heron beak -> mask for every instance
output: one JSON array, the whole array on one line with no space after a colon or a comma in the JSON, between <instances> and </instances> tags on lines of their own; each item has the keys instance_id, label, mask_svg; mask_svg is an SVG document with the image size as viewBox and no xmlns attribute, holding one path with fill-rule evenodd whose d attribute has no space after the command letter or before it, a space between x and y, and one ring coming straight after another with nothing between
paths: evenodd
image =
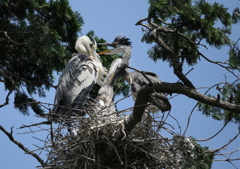
<instances>
[{"instance_id":1,"label":"heron beak","mask_svg":"<svg viewBox=\"0 0 240 169\"><path fill-rule=\"evenodd\" d=\"M108 50L104 51L97 54L100 55L105 54L110 52L112 50Z\"/></svg>"},{"instance_id":2,"label":"heron beak","mask_svg":"<svg viewBox=\"0 0 240 169\"><path fill-rule=\"evenodd\" d=\"M108 46L115 47L117 45L114 43L97 43L98 46Z\"/></svg>"}]
</instances>

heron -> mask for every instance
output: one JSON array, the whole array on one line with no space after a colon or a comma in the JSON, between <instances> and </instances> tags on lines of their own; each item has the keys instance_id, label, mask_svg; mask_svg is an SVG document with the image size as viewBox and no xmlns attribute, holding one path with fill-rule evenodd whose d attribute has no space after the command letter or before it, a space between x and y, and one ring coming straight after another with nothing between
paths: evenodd
<instances>
[{"instance_id":1,"label":"heron","mask_svg":"<svg viewBox=\"0 0 240 169\"><path fill-rule=\"evenodd\" d=\"M119 58L114 60L111 65L108 73L106 77L103 82L103 84L99 90L98 95L95 100L91 103L89 107L90 107L91 117L95 118L93 122L94 123L98 122L97 123L97 125L101 124L108 123L117 119L117 117L115 113L114 115L115 110L115 106L116 105L112 104L114 99L115 94L114 91L114 85L117 79L121 74L120 72L122 71L122 67L123 65L125 69L125 64L120 64L123 62L128 64L129 59L126 57L122 58ZM111 50L112 51L107 53L109 54L115 53L121 53L131 46L131 43L128 38L120 36L119 36L114 39L113 43L116 48ZM96 124L92 124L92 127L96 126ZM128 54L129 57L132 54Z\"/></svg>"},{"instance_id":2,"label":"heron","mask_svg":"<svg viewBox=\"0 0 240 169\"><path fill-rule=\"evenodd\" d=\"M85 36L85 35L78 38L75 45L75 49L77 50L78 54L71 58L67 64L60 77L56 91L54 101L54 106L53 111L55 114L71 116L74 112L84 116L84 113L80 112L78 109L84 108L83 107L88 95L94 84L98 84L101 86L103 83L103 78L107 73L106 68L104 68L100 60L99 56L96 52L97 44L95 40L90 36Z\"/></svg>"},{"instance_id":3,"label":"heron","mask_svg":"<svg viewBox=\"0 0 240 169\"><path fill-rule=\"evenodd\" d=\"M152 83L153 84L159 84L161 83L161 79L160 81L159 76L152 72L144 71L136 71L130 72L128 68L127 68L123 71L122 76L130 85L130 90L132 94L133 100L136 101L139 90ZM160 111L165 112L163 111L167 111L171 109L171 105L168 100L168 99L164 94L159 92L155 92L154 94L150 95L149 100L150 104L151 103L147 108L151 113L156 113Z\"/></svg>"},{"instance_id":4,"label":"heron","mask_svg":"<svg viewBox=\"0 0 240 169\"><path fill-rule=\"evenodd\" d=\"M161 81L158 76L154 73L145 71L137 72L139 71L130 72L127 67L129 65L129 61L131 57L132 50L131 43L128 38L120 36L116 37L114 41L111 43L102 43L98 45L105 45L114 47L114 49L104 51L98 54L101 55L103 54L108 55L122 53L122 56L114 61L113 64L110 69L109 74L113 74L108 78L116 77L120 74L130 85L130 90L132 94L134 101L136 101L137 95L139 90L148 85L151 83L161 83ZM148 108L151 112L155 113L159 111L159 110L164 111L170 110L171 109L171 105L169 102L167 97L166 97L161 93L156 93L155 95L151 95L149 99L149 100L153 105L148 106ZM109 81L108 79L105 80Z\"/></svg>"}]
</instances>

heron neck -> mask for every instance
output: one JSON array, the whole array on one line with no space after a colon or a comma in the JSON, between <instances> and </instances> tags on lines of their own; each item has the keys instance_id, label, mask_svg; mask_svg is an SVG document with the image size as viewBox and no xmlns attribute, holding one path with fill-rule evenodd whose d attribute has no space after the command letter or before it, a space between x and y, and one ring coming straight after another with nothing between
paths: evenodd
<instances>
[{"instance_id":1,"label":"heron neck","mask_svg":"<svg viewBox=\"0 0 240 169\"><path fill-rule=\"evenodd\" d=\"M131 47L127 46L125 46L125 49L123 53L122 54L122 58L123 62L127 64L128 66L129 62L131 55L132 51Z\"/></svg>"},{"instance_id":2,"label":"heron neck","mask_svg":"<svg viewBox=\"0 0 240 169\"><path fill-rule=\"evenodd\" d=\"M127 68L123 71L122 76L129 84L130 82L130 76L131 74L129 70L127 69L129 68Z\"/></svg>"},{"instance_id":3,"label":"heron neck","mask_svg":"<svg viewBox=\"0 0 240 169\"><path fill-rule=\"evenodd\" d=\"M97 81L97 82L101 87L103 84L103 80L104 76L108 75L107 74L107 71L105 67L103 67L102 63L99 58L95 55L94 58L95 56L94 60L95 58L96 64L98 69L99 77Z\"/></svg>"}]
</instances>

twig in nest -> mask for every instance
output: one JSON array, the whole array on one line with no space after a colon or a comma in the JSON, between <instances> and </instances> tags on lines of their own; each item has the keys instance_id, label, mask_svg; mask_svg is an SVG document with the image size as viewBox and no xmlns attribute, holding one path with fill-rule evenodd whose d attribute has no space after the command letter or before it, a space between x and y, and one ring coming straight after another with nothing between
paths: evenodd
<instances>
[{"instance_id":1,"label":"twig in nest","mask_svg":"<svg viewBox=\"0 0 240 169\"><path fill-rule=\"evenodd\" d=\"M126 134L124 130L125 130L124 127L124 126L123 122L119 123L122 125L122 130L121 131L123 132L124 136L121 140L122 141L126 138Z\"/></svg>"},{"instance_id":2,"label":"twig in nest","mask_svg":"<svg viewBox=\"0 0 240 169\"><path fill-rule=\"evenodd\" d=\"M27 127L31 127L39 125L45 124L49 125L51 123L48 121L43 121L45 122L41 122L30 125L24 125L18 128L20 129L27 128Z\"/></svg>"}]
</instances>

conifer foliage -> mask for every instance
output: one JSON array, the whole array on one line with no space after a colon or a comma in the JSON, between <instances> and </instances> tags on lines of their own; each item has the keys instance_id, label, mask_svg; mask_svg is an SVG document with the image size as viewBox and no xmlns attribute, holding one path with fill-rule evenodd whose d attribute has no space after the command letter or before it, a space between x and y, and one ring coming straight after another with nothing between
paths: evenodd
<instances>
[{"instance_id":1,"label":"conifer foliage","mask_svg":"<svg viewBox=\"0 0 240 169\"><path fill-rule=\"evenodd\" d=\"M60 71L64 68L66 59L69 59L74 50L75 42L77 37L77 33L82 29L79 28L83 25L83 20L80 14L72 11L67 0L61 0L57 1L49 0L2 0L0 3L0 21L1 25L0 32L0 81L4 82L6 90L10 93L14 91L15 93L15 100L14 102L18 109L24 114L28 114L28 107L30 106L36 114L44 115L43 110L38 105L22 104L34 101L33 95L37 94L40 97L46 97L45 91L49 89L53 84L54 79L53 74L54 70Z\"/></svg>"}]
</instances>

